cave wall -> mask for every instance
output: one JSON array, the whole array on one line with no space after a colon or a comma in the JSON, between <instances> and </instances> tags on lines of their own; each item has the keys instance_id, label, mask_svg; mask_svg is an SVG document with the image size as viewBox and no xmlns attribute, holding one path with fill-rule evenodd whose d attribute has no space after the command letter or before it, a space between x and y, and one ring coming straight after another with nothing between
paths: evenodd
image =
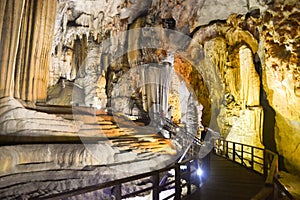
<instances>
[{"instance_id":1,"label":"cave wall","mask_svg":"<svg viewBox=\"0 0 300 200\"><path fill-rule=\"evenodd\" d=\"M203 26L214 20L224 20L234 13L245 14L256 5L265 10L266 3L253 1L241 1L231 2L233 6L228 8L224 2L196 1L192 0L184 1L153 1L149 0L142 3L122 1L107 2L102 1L84 2L61 1L58 5L58 10L55 33L55 39L53 47L54 57L53 64L50 70L57 72L50 77L50 85L54 85L61 75L73 80L76 76L81 77L83 81L76 79L77 84L84 88L83 83L88 82L91 90L84 91L84 96L93 96L95 93L96 83L94 74L100 74L102 70L107 71L105 75L107 80L106 89L106 98L104 94L94 102L87 100L84 105L99 104L99 101L107 102L107 106L111 107L111 94L115 84L126 71L140 63L144 62L157 62L165 57L161 52L157 52L141 47L141 44L148 45L139 41L138 37L143 37L149 40L150 45L158 47L154 40L161 40L163 44L159 47L165 49L171 48L169 43L174 42L165 38L164 34L158 36L143 34L138 31L129 32L124 34L119 34L123 31L155 26L174 30L184 34L191 35L201 26ZM100 60L95 60L94 67L83 64L82 69L76 72L79 67L74 61L69 64L68 59L64 59L67 63L58 63L62 61L54 61L59 56L68 57L69 51L73 49L76 42L86 40L87 46L94 46L93 43L98 43L98 52L100 56ZM208 103L208 94L202 96L201 83L197 86L197 76L199 70L194 67L192 71L194 79L191 89L196 92L201 104L205 104L204 108L203 123L209 126L210 120L210 103ZM210 93L218 92L220 88L218 85L217 89ZM86 47L83 46L81 52L87 51ZM214 76L208 78L213 79L217 76L215 72ZM196 58L193 62L198 62L200 58ZM217 124L214 124L214 128L218 129ZM76 53L72 52L73 56L77 57ZM211 16L211 11L216 14ZM109 49L104 45L110 45ZM129 46L124 48L123 44ZM140 46L142 49L135 49ZM218 9L218 13L213 11ZM181 47L175 47L176 50Z\"/></svg>"},{"instance_id":2,"label":"cave wall","mask_svg":"<svg viewBox=\"0 0 300 200\"><path fill-rule=\"evenodd\" d=\"M169 28L191 36L192 41L188 48L184 50L186 62L179 58L179 54L175 55L174 69L180 74L196 95L199 103L203 106L201 123L219 132L230 140L258 146L266 145L274 150L273 143L273 129L262 129L271 121L275 121L275 134L278 152L288 159L287 163L293 163L295 158L291 154L298 151L298 115L297 111L298 93L298 69L297 30L298 5L294 5L293 1L283 3L279 1L240 1L224 3L207 1L149 1L140 4L135 2L117 1L113 3L98 1L108 9L97 8L96 2L90 2L91 5L82 6L82 2L70 3L61 0L59 7L61 24L59 36L54 45L61 48L65 46L72 48L73 42L86 40L89 45L95 42L99 44L109 38L114 38L109 42L111 46L109 50L102 48L97 52L102 52L101 58L96 61L96 70L98 74L105 70L106 85L105 92L98 100L108 101L109 107L113 88L115 88L118 81L130 68L144 62L156 62L165 58L166 54L161 51L145 50L138 50L140 42L136 39L148 35L140 32L131 32L117 39L112 37L121 31L154 26ZM113 52L119 52L123 49L118 44L125 45L134 50L117 57L116 61L111 62L111 58L116 58ZM296 138L293 150L284 150L285 141ZM276 118L273 120L274 114L265 116L264 111L274 108ZM278 96L287 98L286 104L281 100ZM279 4L293 5L277 8ZM269 102L271 107L266 108L266 98ZM68 15L62 14L64 9L68 10ZM286 10L284 14L279 14L280 10ZM172 45L164 44L164 48L168 48ZM93 79L86 79L86 81L94 83ZM288 50L281 52L285 45ZM285 32L290 30L289 37ZM134 82L132 77L127 81ZM68 71L75 66L69 66ZM257 66L259 61L261 69ZM176 99L175 93L171 95ZM287 134L291 132L296 134Z\"/></svg>"},{"instance_id":3,"label":"cave wall","mask_svg":"<svg viewBox=\"0 0 300 200\"><path fill-rule=\"evenodd\" d=\"M243 16L232 16L227 19L227 28L224 27L224 22L219 28L215 28L216 24L198 30L203 32L199 41L204 41L204 46L210 44L209 50L213 61L212 68L219 65L219 76L224 89L224 96L214 94L215 98L215 102L221 100L217 106L216 116L221 133L230 140L251 144L258 146L263 145L266 147L278 152L283 157L283 161L287 170L296 174L299 170L297 153L299 149L299 115L297 105L299 105L299 98L297 94L298 89L299 45L299 3L293 2L281 2L277 1L272 3L268 10L259 17L256 9ZM227 29L229 33L224 35L223 28ZM224 51L225 59L220 52L221 48ZM225 65L220 64L219 59L225 61ZM274 141L277 145L274 149ZM265 117L263 111L267 112ZM222 48L219 46L225 43ZM275 128L270 127L274 124ZM218 32L218 40L216 36ZM259 95L263 95L260 99Z\"/></svg>"},{"instance_id":4,"label":"cave wall","mask_svg":"<svg viewBox=\"0 0 300 200\"><path fill-rule=\"evenodd\" d=\"M269 9L265 14L263 19L261 47L259 54L262 60L262 73L263 89L265 90L268 102L275 112L275 125L274 136L278 153L284 157L284 162L289 171L294 171L295 173L299 173L299 165L300 161L298 155L299 155L300 129L299 119L300 115L299 110L300 101L299 90L299 75L300 57L299 46L300 30L299 26L300 6L299 2L285 2L281 4L276 4Z\"/></svg>"},{"instance_id":5,"label":"cave wall","mask_svg":"<svg viewBox=\"0 0 300 200\"><path fill-rule=\"evenodd\" d=\"M260 104L260 78L258 73L255 68L254 58L258 48L257 29L252 27L258 26L259 20L257 15L258 9L246 15L232 15L225 21L216 22L209 26L202 27L194 33L193 38L195 42L189 47L193 57L197 57L197 53L193 54L194 48L201 47L202 55L203 59L196 66L198 71L202 76L207 87L211 101L211 113L209 127L221 133L224 138L233 141L263 147L262 137L263 125L263 110Z\"/></svg>"},{"instance_id":6,"label":"cave wall","mask_svg":"<svg viewBox=\"0 0 300 200\"><path fill-rule=\"evenodd\" d=\"M275 114L275 133L263 133L275 135L276 147L279 154L283 156L287 167L291 171L299 171L299 124L299 3L295 1L282 2L278 1L197 1L193 0L181 1L144 1L140 3L133 1L61 1L57 4L49 1L1 1L0 25L2 29L0 37L2 47L8 51L0 51L1 71L0 97L8 96L30 102L46 101L47 95L47 87L57 84L60 76L73 81L82 90L79 95L84 95L84 105L98 104L102 107L111 106L109 102L117 82L131 67L142 62L159 62L166 58L167 52L150 49L135 50L139 45L137 38L144 36L142 32L132 32L128 35L119 33L130 29L157 26L174 30L190 36L191 42L185 53L185 57L192 66L185 64L175 56L175 68L191 86L203 108L202 122L220 132L225 137L234 141L252 144L259 146L268 143L261 138L269 139L262 136L264 124L262 104L260 96L262 89ZM17 107L23 109L18 103L8 104L14 100L4 100L9 109ZM6 117L1 117L2 130L17 131L14 129L7 129ZM159 36L164 48L171 49L172 45L167 44L163 36ZM71 129L61 133L76 133L78 127L70 124ZM261 64L261 74L256 67L257 59ZM124 53L126 44L133 51ZM37 126L23 126L33 130ZM93 97L100 92L98 99ZM150 38L149 43L156 44ZM67 105L75 102L63 102Z\"/></svg>"}]
</instances>

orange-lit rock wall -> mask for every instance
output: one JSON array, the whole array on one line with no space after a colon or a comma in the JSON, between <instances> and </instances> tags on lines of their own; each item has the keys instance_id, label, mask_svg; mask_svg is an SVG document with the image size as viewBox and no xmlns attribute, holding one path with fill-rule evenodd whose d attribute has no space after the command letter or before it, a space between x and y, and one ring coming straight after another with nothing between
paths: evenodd
<instances>
[{"instance_id":1,"label":"orange-lit rock wall","mask_svg":"<svg viewBox=\"0 0 300 200\"><path fill-rule=\"evenodd\" d=\"M179 76L183 78L187 85L197 98L197 100L203 107L202 114L202 118L201 120L203 125L208 126L210 122L211 116L211 104L208 90L201 75L195 66L194 66L186 60L177 55L175 58L174 63L174 67L175 71L179 74Z\"/></svg>"}]
</instances>

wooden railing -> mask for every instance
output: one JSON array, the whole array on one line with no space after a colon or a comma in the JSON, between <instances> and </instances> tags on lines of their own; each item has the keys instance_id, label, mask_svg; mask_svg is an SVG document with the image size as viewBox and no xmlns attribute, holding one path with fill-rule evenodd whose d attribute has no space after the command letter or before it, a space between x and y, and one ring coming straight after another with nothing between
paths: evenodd
<instances>
[{"instance_id":1,"label":"wooden railing","mask_svg":"<svg viewBox=\"0 0 300 200\"><path fill-rule=\"evenodd\" d=\"M293 199L292 195L290 194L278 180L278 155L275 153L269 150L249 145L228 141L223 139L219 139L215 141L215 154L225 157L250 169L264 175L265 179L265 187L256 195L251 199L255 200L270 199L270 198L275 199L279 199L279 196L283 195L289 199Z\"/></svg>"},{"instance_id":2,"label":"wooden railing","mask_svg":"<svg viewBox=\"0 0 300 200\"><path fill-rule=\"evenodd\" d=\"M221 139L217 139L215 145L215 152L219 155L220 155L240 164L257 172L263 174L264 172L264 149L262 148L256 147L249 145L228 141Z\"/></svg>"},{"instance_id":3,"label":"wooden railing","mask_svg":"<svg viewBox=\"0 0 300 200\"><path fill-rule=\"evenodd\" d=\"M151 195L153 200L163 200L171 199L179 200L183 198L183 197L192 193L192 185L191 181L193 173L196 173L196 168L191 165L197 160L190 154L194 151L192 147L189 152L189 158L180 162L181 163L175 163L168 167L161 169L120 179L94 185L83 187L57 194L50 195L46 196L35 197L34 199L52 200L65 198L80 195L91 192L93 192L109 188L115 190L111 195L115 196L115 200L119 200L143 194L144 195ZM126 184L135 184L140 181L141 182L146 180L151 180L151 186L146 187L130 192L123 190ZM173 180L164 181L164 183L161 181L164 176L172 170L175 171L175 176ZM173 192L167 196L163 198L160 197L160 193L167 190ZM185 195L183 192L183 188L185 188ZM185 166L183 171L181 166Z\"/></svg>"},{"instance_id":4,"label":"wooden railing","mask_svg":"<svg viewBox=\"0 0 300 200\"><path fill-rule=\"evenodd\" d=\"M165 168L116 180L84 187L61 193L39 197L34 199L60 199L75 196L108 188L114 188L113 196L114 194L116 200L120 200L139 195L151 195L153 200L163 200L172 199L179 200L183 198L188 199L188 195L192 194L192 174L196 172L196 167L192 167L192 163L196 160L195 155L200 147L194 144L189 152L189 158ZM265 183L266 187L262 189L259 193L252 198L253 200L272 199L279 199L279 196L283 194L288 199L292 200L294 198L290 194L280 183L277 178L278 176L278 155L272 151L244 144L227 141L220 139L215 141L214 151L217 155L222 156L265 176L266 180ZM125 190L126 184L135 184L145 180L151 180L151 185L146 187L129 192ZM172 180L162 181L163 176L172 170L175 172L175 176ZM162 198L160 195L162 191L168 191L173 191L169 195ZM182 166L186 169L185 171L181 170ZM184 187L186 192L183 192Z\"/></svg>"}]
</instances>

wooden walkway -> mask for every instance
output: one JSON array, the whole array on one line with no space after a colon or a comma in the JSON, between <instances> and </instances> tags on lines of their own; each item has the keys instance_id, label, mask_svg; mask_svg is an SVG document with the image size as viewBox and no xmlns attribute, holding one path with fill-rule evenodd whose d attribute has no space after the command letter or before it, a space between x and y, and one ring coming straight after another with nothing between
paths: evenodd
<instances>
[{"instance_id":1,"label":"wooden walkway","mask_svg":"<svg viewBox=\"0 0 300 200\"><path fill-rule=\"evenodd\" d=\"M238 164L216 155L213 153L211 153L210 160L210 173L207 179L201 187L190 196L185 199L192 200L249 200L263 188L265 180L263 176L244 167Z\"/></svg>"}]
</instances>

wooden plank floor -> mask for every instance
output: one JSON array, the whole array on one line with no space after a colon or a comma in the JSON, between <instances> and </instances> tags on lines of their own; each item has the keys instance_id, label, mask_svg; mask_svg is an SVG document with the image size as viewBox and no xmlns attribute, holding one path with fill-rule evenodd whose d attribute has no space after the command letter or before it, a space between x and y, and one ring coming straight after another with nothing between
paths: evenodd
<instances>
[{"instance_id":1,"label":"wooden plank floor","mask_svg":"<svg viewBox=\"0 0 300 200\"><path fill-rule=\"evenodd\" d=\"M260 189L264 186L264 177L238 164L216 155L213 152L210 157L210 173L207 180L198 190L194 192L191 196L187 197L188 200L248 200L261 190Z\"/></svg>"}]
</instances>

